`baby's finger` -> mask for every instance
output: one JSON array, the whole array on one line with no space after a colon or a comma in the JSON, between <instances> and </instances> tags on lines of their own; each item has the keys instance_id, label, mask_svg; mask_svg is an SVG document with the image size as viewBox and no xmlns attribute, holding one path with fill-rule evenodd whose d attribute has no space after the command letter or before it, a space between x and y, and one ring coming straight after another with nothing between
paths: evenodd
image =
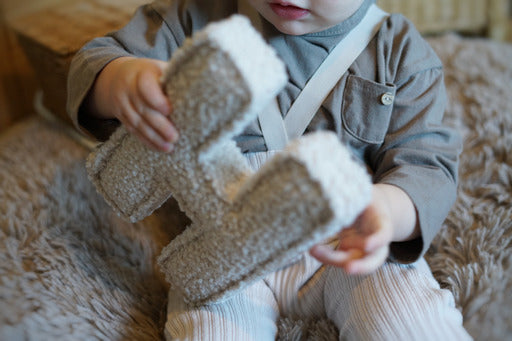
<instances>
[{"instance_id":1,"label":"baby's finger","mask_svg":"<svg viewBox=\"0 0 512 341\"><path fill-rule=\"evenodd\" d=\"M138 91L143 99L146 103L145 104L165 116L169 116L171 111L171 105L168 99L165 95L159 82L159 79L161 75L161 70L159 69L159 73L149 72L144 72L140 74L137 84Z\"/></svg>"},{"instance_id":2,"label":"baby's finger","mask_svg":"<svg viewBox=\"0 0 512 341\"><path fill-rule=\"evenodd\" d=\"M363 253L360 251L355 249L344 251L338 250L334 250L328 245L319 244L314 246L310 249L310 254L318 260L324 264L333 266L342 267L349 261L363 256Z\"/></svg>"},{"instance_id":3,"label":"baby's finger","mask_svg":"<svg viewBox=\"0 0 512 341\"><path fill-rule=\"evenodd\" d=\"M160 134L160 130L157 130L154 126L158 126L159 121L163 121L170 125L171 123L161 114L147 107L144 102L137 97L130 97L130 107L126 109L127 115L129 115L131 119L130 123L133 128L138 131L141 136L143 136L152 143L155 148L167 152L171 150L170 146L172 143L165 134ZM174 129L170 134L170 139L176 139L176 133Z\"/></svg>"},{"instance_id":4,"label":"baby's finger","mask_svg":"<svg viewBox=\"0 0 512 341\"><path fill-rule=\"evenodd\" d=\"M389 246L384 246L374 252L366 254L365 256L355 259L347 261L344 267L345 271L350 274L357 275L361 275L368 274L377 270L380 266L384 264L388 256L389 252Z\"/></svg>"},{"instance_id":5,"label":"baby's finger","mask_svg":"<svg viewBox=\"0 0 512 341\"><path fill-rule=\"evenodd\" d=\"M357 248L365 251L366 252L371 252L391 242L391 234L392 232L388 229L377 229L372 233L340 233L340 238L339 247L341 250L345 250L353 248Z\"/></svg>"},{"instance_id":6,"label":"baby's finger","mask_svg":"<svg viewBox=\"0 0 512 341\"><path fill-rule=\"evenodd\" d=\"M141 124L142 119L140 115L134 105L131 99L127 95L126 98L120 100L117 108L118 112L116 116L127 129L131 132L135 132L136 128Z\"/></svg>"},{"instance_id":7,"label":"baby's finger","mask_svg":"<svg viewBox=\"0 0 512 341\"><path fill-rule=\"evenodd\" d=\"M162 139L167 142L172 143L176 141L178 137L178 133L176 129L170 120L159 112L146 107L143 112L141 116L150 127L159 134Z\"/></svg>"},{"instance_id":8,"label":"baby's finger","mask_svg":"<svg viewBox=\"0 0 512 341\"><path fill-rule=\"evenodd\" d=\"M158 148L149 140L144 136L142 135L136 130L133 127L129 126L125 126L126 130L135 136L145 145L149 148L154 149Z\"/></svg>"},{"instance_id":9,"label":"baby's finger","mask_svg":"<svg viewBox=\"0 0 512 341\"><path fill-rule=\"evenodd\" d=\"M145 124L141 124L136 127L132 127L135 134L138 137L152 148L164 152L168 152L172 151L173 145L174 144L164 141L152 128Z\"/></svg>"},{"instance_id":10,"label":"baby's finger","mask_svg":"<svg viewBox=\"0 0 512 341\"><path fill-rule=\"evenodd\" d=\"M389 245L392 240L392 236L393 232L391 222L386 219L379 222L379 228L376 229L374 233L371 234L366 238L364 248L365 252L372 252L385 245Z\"/></svg>"},{"instance_id":11,"label":"baby's finger","mask_svg":"<svg viewBox=\"0 0 512 341\"><path fill-rule=\"evenodd\" d=\"M367 236L356 233L342 233L344 234L340 234L338 249L342 250L346 250L356 248L362 250L364 250L366 244L366 240Z\"/></svg>"},{"instance_id":12,"label":"baby's finger","mask_svg":"<svg viewBox=\"0 0 512 341\"><path fill-rule=\"evenodd\" d=\"M137 135L144 138L152 144L153 148L164 152L168 152L172 151L173 144L165 140L155 131L148 125L144 123L135 128L138 133Z\"/></svg>"},{"instance_id":13,"label":"baby's finger","mask_svg":"<svg viewBox=\"0 0 512 341\"><path fill-rule=\"evenodd\" d=\"M122 120L122 123L126 125L127 130L133 133L152 148L165 152L170 152L172 149L172 144L162 138L158 133L153 130L133 107L129 107L124 109L124 114L125 120Z\"/></svg>"}]
</instances>

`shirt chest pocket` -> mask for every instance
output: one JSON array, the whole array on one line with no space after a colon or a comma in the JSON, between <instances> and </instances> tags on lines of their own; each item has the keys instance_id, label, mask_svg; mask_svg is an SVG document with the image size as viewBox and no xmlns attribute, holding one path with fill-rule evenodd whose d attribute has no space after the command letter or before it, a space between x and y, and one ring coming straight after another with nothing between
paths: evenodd
<instances>
[{"instance_id":1,"label":"shirt chest pocket","mask_svg":"<svg viewBox=\"0 0 512 341\"><path fill-rule=\"evenodd\" d=\"M352 75L347 80L343 96L342 111L342 120L344 128L350 135L364 142L374 144L380 144L384 141L388 128L393 108L396 91L395 85L384 85Z\"/></svg>"}]
</instances>

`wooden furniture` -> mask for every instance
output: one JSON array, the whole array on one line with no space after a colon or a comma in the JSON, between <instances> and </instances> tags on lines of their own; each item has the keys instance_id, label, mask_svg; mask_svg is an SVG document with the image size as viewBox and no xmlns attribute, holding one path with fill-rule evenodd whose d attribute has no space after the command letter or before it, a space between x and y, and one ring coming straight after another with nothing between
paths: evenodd
<instances>
[{"instance_id":1,"label":"wooden furniture","mask_svg":"<svg viewBox=\"0 0 512 341\"><path fill-rule=\"evenodd\" d=\"M34 81L35 77L32 68L23 51L17 42L16 36L9 28L7 24L7 14L14 10L11 8L16 5L9 0L4 0L0 2L0 113L0 132L33 112L32 103L36 86Z\"/></svg>"},{"instance_id":2,"label":"wooden furniture","mask_svg":"<svg viewBox=\"0 0 512 341\"><path fill-rule=\"evenodd\" d=\"M65 107L66 100L67 74L72 57L84 44L95 37L104 35L123 26L132 15L138 6L148 1L146 0L73 0L51 5L29 14L21 16L9 22L10 26L16 33L20 44L34 69L39 85L43 92L43 105L50 111L63 120L69 121Z\"/></svg>"},{"instance_id":3,"label":"wooden furniture","mask_svg":"<svg viewBox=\"0 0 512 341\"><path fill-rule=\"evenodd\" d=\"M504 40L510 37L510 18L511 0L505 0L391 0L377 0L377 3L384 9L389 12L400 12L412 20L419 30L423 33L437 33L445 31L454 31L480 34L484 34L491 38L499 40Z\"/></svg>"}]
</instances>

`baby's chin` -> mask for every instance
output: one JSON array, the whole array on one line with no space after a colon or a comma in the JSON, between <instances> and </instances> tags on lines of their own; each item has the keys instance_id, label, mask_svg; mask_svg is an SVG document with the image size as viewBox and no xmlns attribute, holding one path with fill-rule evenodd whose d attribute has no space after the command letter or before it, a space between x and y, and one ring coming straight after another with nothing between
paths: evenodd
<instances>
[{"instance_id":1,"label":"baby's chin","mask_svg":"<svg viewBox=\"0 0 512 341\"><path fill-rule=\"evenodd\" d=\"M326 30L332 26L319 27L318 25L314 25L309 23L299 22L285 22L283 23L273 23L273 26L280 32L284 34L298 36L303 35L320 32Z\"/></svg>"}]
</instances>

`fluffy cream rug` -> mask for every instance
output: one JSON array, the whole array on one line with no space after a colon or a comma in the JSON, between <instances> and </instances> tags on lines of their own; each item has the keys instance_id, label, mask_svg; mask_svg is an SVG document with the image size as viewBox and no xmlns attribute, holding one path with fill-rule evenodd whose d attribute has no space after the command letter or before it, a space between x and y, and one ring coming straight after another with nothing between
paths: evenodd
<instances>
[{"instance_id":1,"label":"fluffy cream rug","mask_svg":"<svg viewBox=\"0 0 512 341\"><path fill-rule=\"evenodd\" d=\"M161 338L165 317L166 285L155 265L155 258L179 229L186 225L186 218L178 213L172 201L143 221L135 224L127 223L118 218L97 194L85 176L84 163L88 150L73 140L59 124L47 122L40 117L34 117L12 128L0 136L0 340L125 340L155 340ZM457 304L463 313L466 328L476 339L501 340L512 338L512 134L512 101L510 97L512 86L512 46L483 40L463 39L452 34L429 40L446 64L447 83L452 101L449 107L447 121L463 133L465 147L461 161L459 198L427 257L437 279L455 294ZM336 329L327 321L295 321L283 318L280 322L280 338L286 340L336 340Z\"/></svg>"}]
</instances>

